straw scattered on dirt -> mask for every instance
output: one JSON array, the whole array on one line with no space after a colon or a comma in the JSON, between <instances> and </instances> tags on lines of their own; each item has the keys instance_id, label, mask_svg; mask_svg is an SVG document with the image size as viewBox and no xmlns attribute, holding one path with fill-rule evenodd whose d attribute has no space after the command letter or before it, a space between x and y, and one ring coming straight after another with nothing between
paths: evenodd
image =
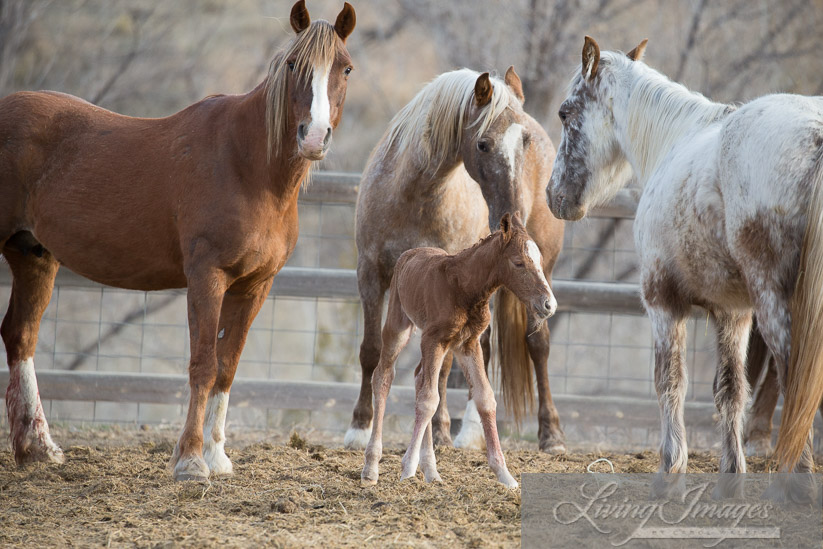
<instances>
[{"instance_id":1,"label":"straw scattered on dirt","mask_svg":"<svg viewBox=\"0 0 823 549\"><path fill-rule=\"evenodd\" d=\"M388 448L381 463L381 479L376 487L361 488L359 482L363 453L325 446L309 437L279 437L244 445L235 440L227 451L236 468L233 476L213 479L210 486L192 482L175 483L165 468L173 447L173 432L138 431L129 435L108 431L89 431L63 434L57 437L65 449L65 465L32 464L18 469L6 444L0 451L0 546L214 547L283 546L462 546L471 547L520 546L520 492L507 490L495 481L482 452L444 448L436 451L443 484L427 485L420 474L415 481L398 482L402 448ZM515 478L522 472L583 472L594 459L607 456L618 472L654 472L658 458L652 451L627 454L574 454L559 457L519 448L505 453ZM689 471L708 472L717 470L717 456L690 454ZM748 459L751 471L763 471L764 460Z\"/></svg>"}]
</instances>

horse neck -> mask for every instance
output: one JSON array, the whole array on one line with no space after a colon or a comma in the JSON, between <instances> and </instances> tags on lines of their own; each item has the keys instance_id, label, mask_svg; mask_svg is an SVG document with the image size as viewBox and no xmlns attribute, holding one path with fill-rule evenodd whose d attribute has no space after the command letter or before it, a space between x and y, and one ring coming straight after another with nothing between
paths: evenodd
<instances>
[{"instance_id":1,"label":"horse neck","mask_svg":"<svg viewBox=\"0 0 823 549\"><path fill-rule=\"evenodd\" d=\"M298 154L296 139L287 140L276 150L272 150L269 158L267 149L266 122L266 88L265 81L244 96L238 108L235 129L235 143L243 157L250 159L241 163L254 172L245 178L260 186L277 201L289 204L296 201L301 184L306 180L312 163ZM296 135L296 124L290 120L285 135Z\"/></svg>"},{"instance_id":2,"label":"horse neck","mask_svg":"<svg viewBox=\"0 0 823 549\"><path fill-rule=\"evenodd\" d=\"M458 168L462 165L462 156L458 154L449 155L438 167L432 166L430 162L424 159L424 154L418 151L401 153L402 157L395 157L394 165L388 168L393 172L401 174L397 181L399 192L416 203L422 199L429 201L442 199L448 185Z\"/></svg>"},{"instance_id":3,"label":"horse neck","mask_svg":"<svg viewBox=\"0 0 823 549\"><path fill-rule=\"evenodd\" d=\"M492 236L485 239L479 243L456 254L452 259L451 269L456 276L460 289L470 303L474 303L488 301L493 293L498 289L501 284L498 274L498 263L500 259L500 236Z\"/></svg>"},{"instance_id":4,"label":"horse neck","mask_svg":"<svg viewBox=\"0 0 823 549\"><path fill-rule=\"evenodd\" d=\"M616 125L618 129L618 138L626 156L641 184L645 183L671 150L681 142L720 119L731 109L728 105L715 103L656 72L644 66L632 72L633 81L629 85L629 93L625 102L622 117L615 108Z\"/></svg>"}]
</instances>

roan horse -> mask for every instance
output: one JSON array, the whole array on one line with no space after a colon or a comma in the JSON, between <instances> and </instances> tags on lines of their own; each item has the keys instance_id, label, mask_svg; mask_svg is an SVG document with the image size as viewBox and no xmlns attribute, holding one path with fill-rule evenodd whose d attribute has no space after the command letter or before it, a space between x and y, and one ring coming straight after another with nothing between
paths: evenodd
<instances>
[{"instance_id":1,"label":"roan horse","mask_svg":"<svg viewBox=\"0 0 823 549\"><path fill-rule=\"evenodd\" d=\"M428 245L454 253L471 245L495 228L504 214L520 210L542 254L544 272L549 279L562 245L564 224L552 216L544 199L555 149L542 127L522 110L523 96L521 82L513 68L509 68L503 80L465 69L442 74L426 86L395 117L367 163L358 195L356 229L358 285L364 312L364 337L360 351L362 386L345 442L348 447L365 447L372 421L372 375L380 356L383 300L399 256L408 249ZM547 368L550 331L545 323L537 330L537 318L504 288L497 295L495 315L504 404L518 420L533 400L532 362L536 373L539 401L539 440L542 451L564 453L564 436L550 392ZM447 354L439 381L441 400L433 422L435 443L451 444L445 386L453 359ZM483 447L482 429L473 399L469 401L455 446ZM486 364L490 358L488 333L482 339Z\"/></svg>"},{"instance_id":2,"label":"roan horse","mask_svg":"<svg viewBox=\"0 0 823 549\"><path fill-rule=\"evenodd\" d=\"M510 489L519 486L507 469L497 433L495 398L486 374L480 338L489 326L491 316L489 304L492 294L503 285L526 304L541 324L556 311L557 304L543 271L542 259L538 246L531 240L517 213L513 218L507 213L501 218L500 229L473 246L455 255L449 255L442 249L430 247L417 248L404 252L397 261L390 286L388 312L382 335L382 348L379 363L374 372L374 426L365 453L365 461L360 483L365 486L377 484L378 464L382 454L382 426L386 401L394 375L394 362L407 343L414 327L420 328L422 360L415 371L415 423L411 442L402 460L401 480L415 476L419 462L427 482L440 481L434 453L431 420L438 406L438 386L439 372L449 350L454 353L469 382L485 436L488 461L498 480Z\"/></svg>"},{"instance_id":3,"label":"roan horse","mask_svg":"<svg viewBox=\"0 0 823 549\"><path fill-rule=\"evenodd\" d=\"M823 165L823 99L781 94L759 98L739 108L714 103L659 74L641 61L645 41L628 54L601 51L594 40L586 36L581 67L559 112L564 128L547 197L552 210L560 219L581 219L593 204L607 200L635 174L643 186L634 226L636 245L640 255L643 300L652 324L655 353L655 382L662 416L661 473L685 473L688 458L682 408L687 387L684 357L685 323L692 304L708 309L718 332L718 369L713 387L722 437L721 473L746 472L742 440L742 425L748 390L744 367L753 309L764 339L775 358L780 385L785 389L785 404L776 453L781 471L807 472L813 467L809 432L823 392L821 301L823 297L822 199ZM666 491L664 474L657 488ZM730 483L731 494L742 484Z\"/></svg>"},{"instance_id":4,"label":"roan horse","mask_svg":"<svg viewBox=\"0 0 823 549\"><path fill-rule=\"evenodd\" d=\"M58 268L61 264L97 282L122 288L149 290L186 287L192 356L189 368L191 394L186 422L170 463L175 479L206 479L210 473L230 474L233 467L224 450L224 427L229 392L249 327L270 290L273 278L291 255L298 236L297 196L313 160L323 159L341 117L351 60L344 44L355 25L355 12L347 2L333 25L323 20L312 22L302 0L291 10L291 24L297 35L272 60L268 77L248 95L211 96L165 119L137 119L115 114L69 95L51 92L17 93L0 100L0 246L13 274L12 298L1 329L11 371L6 401L16 462L64 460L61 449L51 440L38 393L33 359L41 316L49 301Z\"/></svg>"}]
</instances>

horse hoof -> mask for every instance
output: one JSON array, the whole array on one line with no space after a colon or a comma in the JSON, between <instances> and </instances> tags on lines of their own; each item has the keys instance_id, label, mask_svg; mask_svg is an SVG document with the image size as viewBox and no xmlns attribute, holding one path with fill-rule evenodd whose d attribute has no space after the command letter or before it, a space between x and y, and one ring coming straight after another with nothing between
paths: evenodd
<instances>
[{"instance_id":1,"label":"horse hoof","mask_svg":"<svg viewBox=\"0 0 823 549\"><path fill-rule=\"evenodd\" d=\"M369 441L371 434L371 426L367 429L350 427L347 431L344 438L344 446L348 449L364 449Z\"/></svg>"},{"instance_id":2,"label":"horse hoof","mask_svg":"<svg viewBox=\"0 0 823 549\"><path fill-rule=\"evenodd\" d=\"M435 472L432 476L424 475L425 481L427 483L441 483L443 482L441 477L438 472Z\"/></svg>"},{"instance_id":3,"label":"horse hoof","mask_svg":"<svg viewBox=\"0 0 823 549\"><path fill-rule=\"evenodd\" d=\"M507 474L503 476L498 479L500 483L504 485L507 489L511 489L513 490L518 488L518 482L511 475L507 473Z\"/></svg>"},{"instance_id":4,"label":"horse hoof","mask_svg":"<svg viewBox=\"0 0 823 549\"><path fill-rule=\"evenodd\" d=\"M561 441L548 441L540 443L540 450L545 453L550 454L557 455L561 455L566 454L567 450L565 443Z\"/></svg>"},{"instance_id":5,"label":"horse hoof","mask_svg":"<svg viewBox=\"0 0 823 549\"><path fill-rule=\"evenodd\" d=\"M745 446L745 455L751 457L765 457L772 454L773 450L770 439L761 439L749 440Z\"/></svg>"},{"instance_id":6,"label":"horse hoof","mask_svg":"<svg viewBox=\"0 0 823 549\"><path fill-rule=\"evenodd\" d=\"M682 501L686 490L685 474L669 473L657 473L652 482L650 490L651 499L676 500Z\"/></svg>"},{"instance_id":7,"label":"horse hoof","mask_svg":"<svg viewBox=\"0 0 823 549\"><path fill-rule=\"evenodd\" d=\"M438 432L433 432L433 445L436 447L453 447L453 442L450 435L448 433Z\"/></svg>"},{"instance_id":8,"label":"horse hoof","mask_svg":"<svg viewBox=\"0 0 823 549\"><path fill-rule=\"evenodd\" d=\"M373 478L361 477L361 487L369 487L374 486L377 484L378 480L377 478Z\"/></svg>"},{"instance_id":9,"label":"horse hoof","mask_svg":"<svg viewBox=\"0 0 823 549\"><path fill-rule=\"evenodd\" d=\"M184 473L179 475L175 475L175 481L180 482L191 481L202 484L210 484L209 478L205 476L193 474L188 474Z\"/></svg>"}]
</instances>

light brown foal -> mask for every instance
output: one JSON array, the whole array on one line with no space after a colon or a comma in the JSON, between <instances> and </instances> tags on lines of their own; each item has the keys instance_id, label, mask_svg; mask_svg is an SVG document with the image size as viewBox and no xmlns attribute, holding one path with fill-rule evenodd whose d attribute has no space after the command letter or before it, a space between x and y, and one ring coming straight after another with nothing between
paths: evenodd
<instances>
[{"instance_id":1,"label":"light brown foal","mask_svg":"<svg viewBox=\"0 0 823 549\"><path fill-rule=\"evenodd\" d=\"M528 234L518 215L505 214L500 223L500 229L473 246L455 255L448 255L443 249L426 247L406 251L398 259L390 287L387 319L383 328L380 360L373 374L374 400L374 426L365 453L365 462L361 477L362 486L375 485L378 479L378 463L382 454L382 426L386 401L394 375L394 363L408 341L415 325L422 330L422 359L415 371L415 423L411 442L402 460L401 480L415 476L419 463L427 482L440 481L434 454L431 421L439 403L438 378L446 353L453 352L470 385L484 431L489 464L499 481L511 489L519 485L507 469L497 433L495 397L485 372L480 337L490 323L489 299L500 286L504 286L530 307L541 323L555 312L557 304L543 271L540 250Z\"/></svg>"}]
</instances>

